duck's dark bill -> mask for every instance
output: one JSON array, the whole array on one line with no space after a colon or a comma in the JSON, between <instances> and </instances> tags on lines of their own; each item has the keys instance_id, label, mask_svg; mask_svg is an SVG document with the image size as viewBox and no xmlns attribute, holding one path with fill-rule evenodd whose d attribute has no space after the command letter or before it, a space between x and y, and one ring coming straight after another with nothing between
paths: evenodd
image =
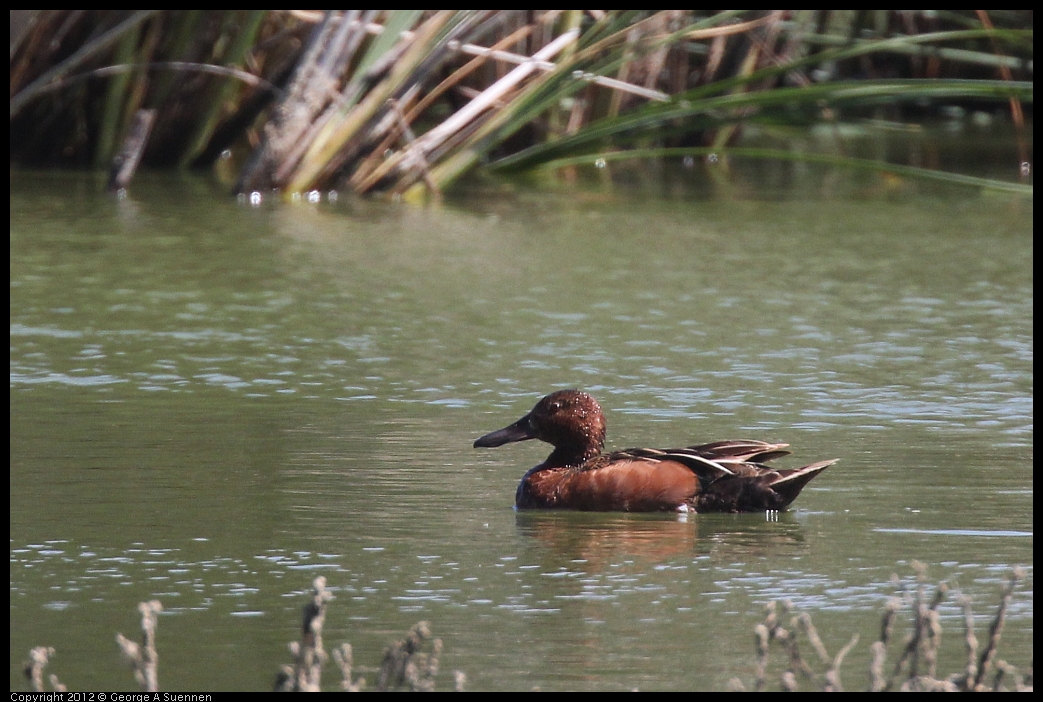
<instances>
[{"instance_id":1,"label":"duck's dark bill","mask_svg":"<svg viewBox=\"0 0 1043 702\"><path fill-rule=\"evenodd\" d=\"M475 441L473 445L475 448L484 447L497 447L508 443L527 440L535 438L531 431L529 424L528 415L517 422L507 427L490 433L481 437Z\"/></svg>"}]
</instances>

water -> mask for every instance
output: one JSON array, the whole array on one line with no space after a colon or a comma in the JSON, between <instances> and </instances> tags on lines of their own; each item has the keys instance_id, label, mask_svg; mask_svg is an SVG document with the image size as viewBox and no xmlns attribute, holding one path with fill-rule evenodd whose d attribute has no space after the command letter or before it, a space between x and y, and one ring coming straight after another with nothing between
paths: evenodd
<instances>
[{"instance_id":1,"label":"water","mask_svg":"<svg viewBox=\"0 0 1043 702\"><path fill-rule=\"evenodd\" d=\"M972 597L981 641L1011 568L1028 568L1011 604L1000 656L1025 670L1032 658L1032 207L1026 198L906 185L899 191L856 180L828 188L764 186L715 193L578 186L564 193L479 187L438 210L356 201L330 206L239 206L199 180L143 175L130 201L110 201L83 176L17 174L11 190L11 689L23 689L19 664L35 644L58 648L51 670L75 690L133 690L133 678L116 660L115 631L137 638L139 600L160 599L160 685L167 690L268 689L296 631L312 577L326 575L335 594L325 626L327 646L352 642L358 673L373 681L385 646L422 618L445 643L439 689L451 688L451 670L465 671L469 689L722 689L733 676L753 682L753 630L769 600L788 599L813 617L831 654L860 632L843 672L847 687L860 689L893 572L910 586L914 559L926 563L928 576ZM550 450L536 441L476 452L471 441L522 416L542 394L561 387L581 387L600 399L608 417L608 447L680 445L728 437L792 443L790 464L840 457L775 523L760 515L645 515L514 512L517 479ZM955 672L962 661L962 612L952 596L943 605L942 672Z\"/></svg>"}]
</instances>

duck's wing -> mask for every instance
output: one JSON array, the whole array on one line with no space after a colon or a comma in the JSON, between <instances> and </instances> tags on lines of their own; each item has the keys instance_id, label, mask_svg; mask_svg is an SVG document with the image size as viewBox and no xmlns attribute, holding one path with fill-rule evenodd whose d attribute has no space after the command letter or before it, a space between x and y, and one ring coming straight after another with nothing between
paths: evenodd
<instances>
[{"instance_id":1,"label":"duck's wing","mask_svg":"<svg viewBox=\"0 0 1043 702\"><path fill-rule=\"evenodd\" d=\"M734 468L729 467L723 462L714 460L693 449L697 447L671 449L635 448L626 449L609 454L607 458L609 463L614 463L629 460L647 461L655 463L664 462L672 462L679 463L687 467L704 481L711 482L721 478L736 475Z\"/></svg>"},{"instance_id":2,"label":"duck's wing","mask_svg":"<svg viewBox=\"0 0 1043 702\"><path fill-rule=\"evenodd\" d=\"M689 446L686 450L714 461L728 460L744 462L763 463L792 453L785 449L790 445L785 443L771 443L754 440L725 440L705 444Z\"/></svg>"},{"instance_id":3,"label":"duck's wing","mask_svg":"<svg viewBox=\"0 0 1043 702\"><path fill-rule=\"evenodd\" d=\"M710 443L701 443L679 449L627 449L615 452L617 455L654 460L676 460L693 462L694 467L700 465L714 469L718 469L729 463L764 463L783 456L789 456L790 452L785 450L789 443L771 443L749 439L726 441L714 441Z\"/></svg>"}]
</instances>

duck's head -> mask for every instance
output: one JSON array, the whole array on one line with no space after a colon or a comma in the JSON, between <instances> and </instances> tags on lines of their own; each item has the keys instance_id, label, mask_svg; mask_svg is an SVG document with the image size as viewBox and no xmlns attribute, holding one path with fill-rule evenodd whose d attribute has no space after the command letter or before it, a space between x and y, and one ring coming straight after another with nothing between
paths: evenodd
<instances>
[{"instance_id":1,"label":"duck's head","mask_svg":"<svg viewBox=\"0 0 1043 702\"><path fill-rule=\"evenodd\" d=\"M574 465L599 454L604 446L605 434L605 419L599 403L589 394L572 389L554 392L540 400L530 412L516 422L504 428L482 436L474 442L474 447L496 447L513 442L536 439L552 444L562 453L560 458L568 460L560 465Z\"/></svg>"}]
</instances>

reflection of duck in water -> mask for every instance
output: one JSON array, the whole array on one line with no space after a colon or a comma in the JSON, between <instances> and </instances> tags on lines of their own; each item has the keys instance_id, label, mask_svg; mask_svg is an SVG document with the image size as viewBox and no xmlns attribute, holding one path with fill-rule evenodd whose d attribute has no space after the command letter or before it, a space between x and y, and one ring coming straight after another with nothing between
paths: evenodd
<instances>
[{"instance_id":1,"label":"reflection of duck in water","mask_svg":"<svg viewBox=\"0 0 1043 702\"><path fill-rule=\"evenodd\" d=\"M691 557L705 557L720 565L758 558L797 557L808 553L809 545L803 521L793 512L732 514L728 513L693 514L603 512L599 513L570 510L522 509L515 513L515 526L524 543L538 550L538 558L549 571L555 568L569 570L582 563L581 569L589 573L605 572L629 561L639 570L664 564L678 565L690 562Z\"/></svg>"},{"instance_id":2,"label":"reflection of duck in water","mask_svg":"<svg viewBox=\"0 0 1043 702\"><path fill-rule=\"evenodd\" d=\"M784 509L796 498L807 483L836 460L818 462L797 469L773 470L763 463L788 454L787 445L748 440L723 441L677 449L636 448L604 454L605 420L600 405L593 397L577 390L560 390L544 397L529 413L513 424L475 440L474 447L495 447L517 441L540 439L556 447L546 460L525 473L515 496L518 509L551 508L602 511L657 511L746 512Z\"/></svg>"}]
</instances>

